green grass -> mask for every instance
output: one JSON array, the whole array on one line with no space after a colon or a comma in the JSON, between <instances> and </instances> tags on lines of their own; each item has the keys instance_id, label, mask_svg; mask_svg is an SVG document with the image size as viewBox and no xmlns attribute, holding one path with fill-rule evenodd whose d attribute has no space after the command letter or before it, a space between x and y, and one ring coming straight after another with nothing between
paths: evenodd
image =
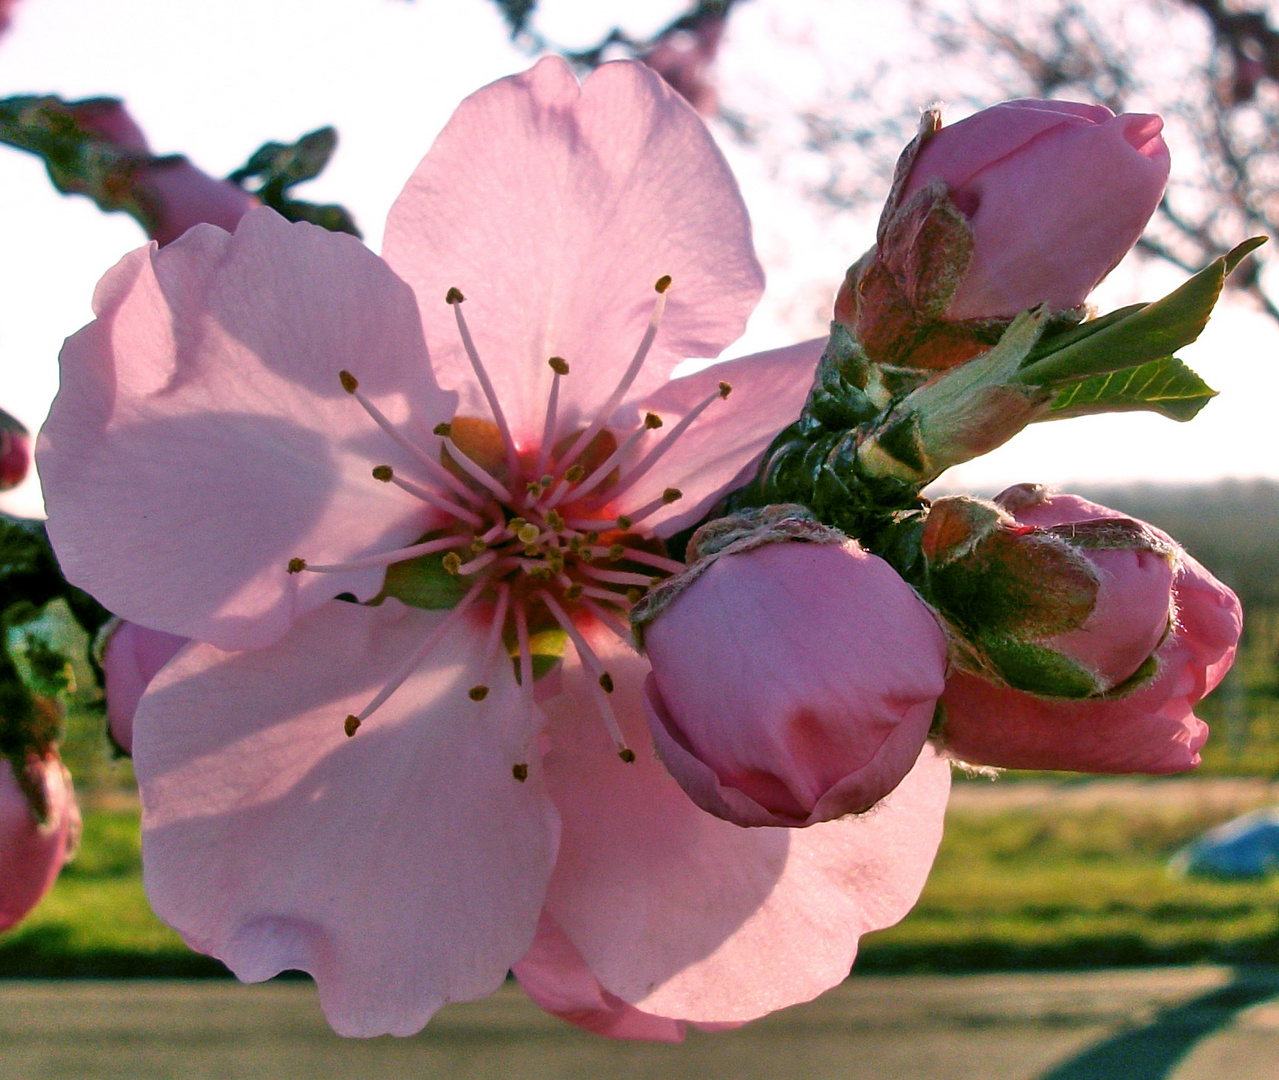
<instances>
[{"instance_id":1,"label":"green grass","mask_svg":"<svg viewBox=\"0 0 1279 1080\"><path fill-rule=\"evenodd\" d=\"M957 971L1107 966L1177 962L1279 962L1279 878L1255 884L1176 879L1166 872L1167 858L1177 847L1232 812L1168 806L1165 799L1150 803L1065 811L1059 806L994 810L952 806L939 858L919 906L901 925L867 937L857 967L864 971ZM0 938L0 977L222 975L220 964L189 952L148 910L141 883L136 809L118 808L87 811L83 848L49 896L24 924Z\"/></svg>"}]
</instances>

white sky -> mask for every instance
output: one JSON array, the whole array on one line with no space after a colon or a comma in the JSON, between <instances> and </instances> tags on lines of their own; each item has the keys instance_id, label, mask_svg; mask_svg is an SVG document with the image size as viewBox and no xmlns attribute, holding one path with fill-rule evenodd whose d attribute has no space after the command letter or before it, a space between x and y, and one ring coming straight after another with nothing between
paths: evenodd
<instances>
[{"instance_id":1,"label":"white sky","mask_svg":"<svg viewBox=\"0 0 1279 1080\"><path fill-rule=\"evenodd\" d=\"M123 97L158 153L184 152L211 174L225 175L268 139L287 140L327 123L340 129L340 149L322 179L299 190L304 199L341 202L353 211L375 250L388 207L460 97L485 83L528 66L529 59L509 45L499 13L487 0L231 0L197 3L174 0L21 0L12 30L0 43L0 96L51 91L70 98L103 95ZM949 484L987 487L1025 480L1205 479L1225 475L1279 477L1279 445L1271 416L1279 391L1279 331L1259 316L1238 309L1223 311L1183 357L1222 393L1190 426L1140 414L1039 425L988 457L948 473ZM56 355L63 339L89 320L92 288L105 269L145 238L125 215L103 215L87 200L57 196L37 159L0 147L3 253L0 263L0 404L35 429L56 390ZM844 270L872 238L869 221L836 218L805 204L774 166L716 129L744 188L770 284L766 299L734 355L815 335ZM905 40L892 7L833 0L753 0L736 12L722 62L721 97L730 110L762 99L802 101L817 94L836 66L868 62L870 50ZM542 30L570 46L594 42L620 17L637 33L655 30L684 7L680 0L543 0ZM1154 267L1132 275L1121 270L1102 289L1103 307L1154 297L1179 283L1175 273ZM0 499L0 509L39 514L38 487L30 483Z\"/></svg>"}]
</instances>

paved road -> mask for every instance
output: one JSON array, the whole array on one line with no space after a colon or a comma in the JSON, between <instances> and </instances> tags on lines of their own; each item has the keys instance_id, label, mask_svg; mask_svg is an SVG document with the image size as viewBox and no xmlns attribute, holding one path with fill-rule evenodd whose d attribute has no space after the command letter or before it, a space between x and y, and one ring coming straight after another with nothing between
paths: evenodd
<instances>
[{"instance_id":1,"label":"paved road","mask_svg":"<svg viewBox=\"0 0 1279 1080\"><path fill-rule=\"evenodd\" d=\"M818 1000L729 1033L693 1035L680 1047L617 1044L586 1035L544 1016L511 984L488 1001L446 1008L424 1033L411 1039L340 1040L323 1025L310 984L293 981L245 988L229 982L0 982L0 1080L415 1080L599 1080L775 1080L1111 1080L1276 1080L1279 1076L1279 970L1235 971L1217 966L1067 974L855 978Z\"/></svg>"}]
</instances>

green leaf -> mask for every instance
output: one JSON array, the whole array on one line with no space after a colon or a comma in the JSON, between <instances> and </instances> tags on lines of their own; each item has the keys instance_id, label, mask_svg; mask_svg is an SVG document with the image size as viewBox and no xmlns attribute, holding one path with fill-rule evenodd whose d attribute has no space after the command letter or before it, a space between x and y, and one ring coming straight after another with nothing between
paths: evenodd
<instances>
[{"instance_id":1,"label":"green leaf","mask_svg":"<svg viewBox=\"0 0 1279 1080\"><path fill-rule=\"evenodd\" d=\"M1041 420L1053 420L1093 414L1141 410L1155 412L1177 421L1187 421L1193 418L1216 393L1193 371L1176 357L1165 357L1126 370L1096 376L1063 387L1054 397L1049 411Z\"/></svg>"},{"instance_id":2,"label":"green leaf","mask_svg":"<svg viewBox=\"0 0 1279 1080\"><path fill-rule=\"evenodd\" d=\"M1115 313L1055 337L1030 354L1019 376L1024 383L1049 386L1111 372L1119 372L1172 356L1175 351L1195 340L1204 328L1228 276L1242 259L1266 241L1265 237L1252 237L1209 265L1169 295L1153 303Z\"/></svg>"},{"instance_id":3,"label":"green leaf","mask_svg":"<svg viewBox=\"0 0 1279 1080\"><path fill-rule=\"evenodd\" d=\"M337 145L337 132L332 126L326 126L303 135L294 143L267 142L254 152L246 164L229 176L228 180L252 192L264 203L291 221L305 221L336 232L344 232L360 238L360 232L351 214L339 204L314 204L290 197L290 189L319 175L326 166Z\"/></svg>"},{"instance_id":4,"label":"green leaf","mask_svg":"<svg viewBox=\"0 0 1279 1080\"><path fill-rule=\"evenodd\" d=\"M450 573L443 567L444 552L435 552L388 566L383 591L370 603L377 604L388 597L393 597L411 606L429 610L451 609L459 603L469 587L465 579Z\"/></svg>"}]
</instances>

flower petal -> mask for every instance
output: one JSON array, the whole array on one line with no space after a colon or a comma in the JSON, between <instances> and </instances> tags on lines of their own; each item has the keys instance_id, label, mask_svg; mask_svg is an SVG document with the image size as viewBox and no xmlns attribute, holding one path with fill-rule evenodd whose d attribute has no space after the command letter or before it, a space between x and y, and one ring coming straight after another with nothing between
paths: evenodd
<instances>
[{"instance_id":1,"label":"flower petal","mask_svg":"<svg viewBox=\"0 0 1279 1080\"><path fill-rule=\"evenodd\" d=\"M385 231L384 258L417 292L428 344L442 385L474 391L475 381L444 295L454 286L466 296L464 312L518 442L540 438L552 373L546 362L552 355L566 358L572 370L561 386L560 415L565 426L591 420L614 389L640 341L656 299L654 283L665 274L674 278L661 328L629 399L633 401L659 386L677 362L689 356L714 356L739 336L763 286L744 205L728 166L696 113L652 71L638 63L605 64L580 86L564 61L548 57L527 73L493 83L462 103L392 208ZM487 417L481 397L468 396L462 410Z\"/></svg>"},{"instance_id":2,"label":"flower petal","mask_svg":"<svg viewBox=\"0 0 1279 1080\"><path fill-rule=\"evenodd\" d=\"M380 261L355 240L258 210L246 215L235 235L202 225L160 252L148 247L130 254L103 279L94 302L98 319L69 340L62 354L62 387L40 438L38 456L48 504L50 533L67 577L130 621L230 648L257 646L279 638L293 617L346 590L366 599L381 587L381 569L331 575L287 574L290 558L332 563L411 542L428 527L420 504L399 489L370 479L370 468L383 462L408 469L407 458L340 386L338 370L352 370L383 409L423 433L450 410L450 399L431 384L413 298Z\"/></svg>"},{"instance_id":3,"label":"flower petal","mask_svg":"<svg viewBox=\"0 0 1279 1080\"><path fill-rule=\"evenodd\" d=\"M641 712L640 687L648 665L617 643L591 641L613 677L615 708L637 757L631 765L620 762L601 725L591 722L588 676L575 666L566 668L562 697L546 704L552 748L545 761L549 788L564 821L560 852L546 906L603 988L646 1013L704 1022L743 1021L815 996L846 977L861 934L899 921L917 899L938 846L949 785L948 767L927 747L913 771L873 812L799 830L743 829L702 812L687 798L655 759Z\"/></svg>"},{"instance_id":4,"label":"flower petal","mask_svg":"<svg viewBox=\"0 0 1279 1080\"><path fill-rule=\"evenodd\" d=\"M217 956L245 981L261 981L286 968L302 968L316 977L325 1014L341 1035L411 1034L447 1001L478 998L493 991L533 940L558 829L531 743L537 718L523 714L509 663L487 673L481 667L484 635L468 624L445 636L423 664L349 740L343 733L343 715L359 711L445 617L388 601L376 609L336 601L301 620L281 642L267 649L230 654L193 643L162 671L138 707L134 759L144 802L144 869L151 905L193 948ZM470 700L466 691L483 680L491 691L481 704ZM526 783L513 778L516 763L528 763Z\"/></svg>"},{"instance_id":5,"label":"flower petal","mask_svg":"<svg viewBox=\"0 0 1279 1080\"><path fill-rule=\"evenodd\" d=\"M666 537L700 520L719 496L747 482L775 435L800 416L827 339L816 340L735 359L670 381L638 405L640 412L656 412L670 428L725 382L733 389L726 399L714 402L673 445L656 466L624 494L625 505L616 507L619 513L632 506L643 506L670 486L682 491L683 498L648 517L648 527Z\"/></svg>"}]
</instances>

